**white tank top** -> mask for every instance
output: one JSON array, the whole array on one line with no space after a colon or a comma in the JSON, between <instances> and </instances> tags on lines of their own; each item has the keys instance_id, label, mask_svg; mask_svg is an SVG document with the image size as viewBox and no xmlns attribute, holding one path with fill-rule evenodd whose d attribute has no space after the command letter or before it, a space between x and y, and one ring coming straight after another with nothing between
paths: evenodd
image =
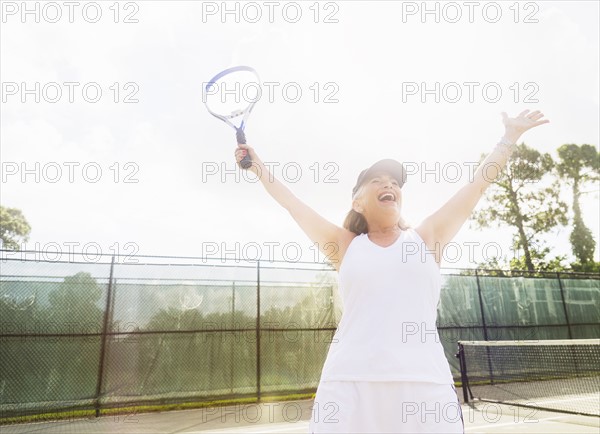
<instances>
[{"instance_id":1,"label":"white tank top","mask_svg":"<svg viewBox=\"0 0 600 434\"><path fill-rule=\"evenodd\" d=\"M381 247L369 240L366 234L356 236L349 245L339 271L339 290L343 305L343 313L331 343L321 375L321 381L419 381L446 384L454 384L452 376L436 327L437 307L439 302L441 283L441 274L434 257L416 231L412 228L402 232L394 244L388 247Z\"/></svg>"}]
</instances>

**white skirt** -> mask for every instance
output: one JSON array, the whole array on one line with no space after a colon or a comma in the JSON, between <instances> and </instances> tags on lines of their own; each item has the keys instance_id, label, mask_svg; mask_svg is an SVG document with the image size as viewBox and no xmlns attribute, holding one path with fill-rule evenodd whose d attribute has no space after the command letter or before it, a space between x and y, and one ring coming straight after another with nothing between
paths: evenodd
<instances>
[{"instance_id":1,"label":"white skirt","mask_svg":"<svg viewBox=\"0 0 600 434\"><path fill-rule=\"evenodd\" d=\"M454 386L433 383L393 381L387 382L355 381L321 381L318 386L309 424L309 433L443 433L447 434L464 433L464 427L461 408Z\"/></svg>"}]
</instances>

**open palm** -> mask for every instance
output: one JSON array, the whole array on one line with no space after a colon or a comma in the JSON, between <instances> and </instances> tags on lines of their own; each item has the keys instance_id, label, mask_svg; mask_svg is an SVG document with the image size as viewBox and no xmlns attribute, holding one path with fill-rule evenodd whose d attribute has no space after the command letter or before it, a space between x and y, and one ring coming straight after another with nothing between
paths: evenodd
<instances>
[{"instance_id":1,"label":"open palm","mask_svg":"<svg viewBox=\"0 0 600 434\"><path fill-rule=\"evenodd\" d=\"M514 118L509 118L506 112L502 112L503 122L507 131L514 135L518 135L519 136L526 131L537 126L551 122L546 119L542 120L544 115L539 110L529 113L530 110L525 110L516 117Z\"/></svg>"}]
</instances>

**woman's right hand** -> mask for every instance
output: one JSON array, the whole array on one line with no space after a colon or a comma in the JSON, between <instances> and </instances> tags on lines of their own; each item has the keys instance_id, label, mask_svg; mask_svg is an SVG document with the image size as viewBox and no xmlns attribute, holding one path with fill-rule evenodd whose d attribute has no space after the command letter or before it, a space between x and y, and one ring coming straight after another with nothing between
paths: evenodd
<instances>
[{"instance_id":1,"label":"woman's right hand","mask_svg":"<svg viewBox=\"0 0 600 434\"><path fill-rule=\"evenodd\" d=\"M257 173L258 165L259 160L253 148L246 144L238 144L238 148L235 151L236 162L241 168L240 164L241 160L249 153L252 163L250 167L245 170L250 170L256 174Z\"/></svg>"}]
</instances>

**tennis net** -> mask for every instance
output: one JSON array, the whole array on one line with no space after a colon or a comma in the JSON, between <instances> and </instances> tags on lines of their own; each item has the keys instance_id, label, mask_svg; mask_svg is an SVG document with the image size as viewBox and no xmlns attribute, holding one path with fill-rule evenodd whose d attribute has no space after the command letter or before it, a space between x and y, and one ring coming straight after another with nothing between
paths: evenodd
<instances>
[{"instance_id":1,"label":"tennis net","mask_svg":"<svg viewBox=\"0 0 600 434\"><path fill-rule=\"evenodd\" d=\"M561 412L600 416L600 339L576 339L570 340L520 341L458 341L462 385L465 403L475 398L483 401L503 403Z\"/></svg>"}]
</instances>

